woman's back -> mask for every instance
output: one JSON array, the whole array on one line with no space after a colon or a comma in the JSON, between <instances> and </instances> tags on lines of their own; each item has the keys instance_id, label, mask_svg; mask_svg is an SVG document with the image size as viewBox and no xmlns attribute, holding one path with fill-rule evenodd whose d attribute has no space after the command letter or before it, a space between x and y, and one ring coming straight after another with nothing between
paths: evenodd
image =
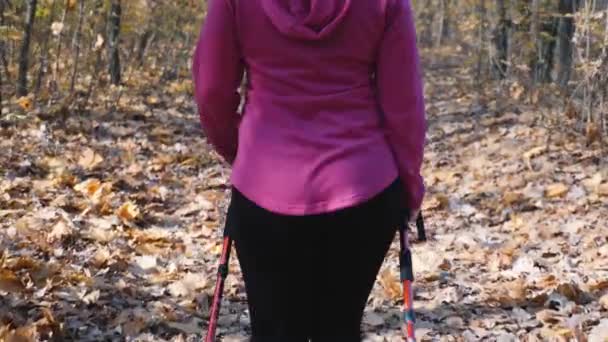
<instances>
[{"instance_id":1,"label":"woman's back","mask_svg":"<svg viewBox=\"0 0 608 342\"><path fill-rule=\"evenodd\" d=\"M268 210L285 214L299 215L323 213L351 206L371 198L400 176L407 190L406 202L413 207L421 201L423 189L419 174L425 130L423 98L411 11L405 0L216 0L210 2L209 14L195 57L196 94L203 122L210 140L229 161L234 160L233 183L244 195ZM248 74L247 97L242 120L235 112L239 97L234 92L241 79L243 70Z\"/></svg>"}]
</instances>

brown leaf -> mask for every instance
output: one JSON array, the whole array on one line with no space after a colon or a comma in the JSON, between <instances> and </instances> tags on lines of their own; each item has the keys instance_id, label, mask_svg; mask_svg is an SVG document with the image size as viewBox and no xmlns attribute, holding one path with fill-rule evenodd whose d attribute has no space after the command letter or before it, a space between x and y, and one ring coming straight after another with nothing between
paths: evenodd
<instances>
[{"instance_id":1,"label":"brown leaf","mask_svg":"<svg viewBox=\"0 0 608 342\"><path fill-rule=\"evenodd\" d=\"M559 293L570 300L573 301L578 304L582 304L584 300L584 295L582 291L575 285L570 283L562 283L557 287L556 292Z\"/></svg>"},{"instance_id":2,"label":"brown leaf","mask_svg":"<svg viewBox=\"0 0 608 342\"><path fill-rule=\"evenodd\" d=\"M19 278L10 270L2 269L0 272L0 291L12 293L20 292L24 290L25 288Z\"/></svg>"},{"instance_id":3,"label":"brown leaf","mask_svg":"<svg viewBox=\"0 0 608 342\"><path fill-rule=\"evenodd\" d=\"M30 325L20 327L15 330L8 332L2 341L5 342L34 342L38 340L37 327L32 324Z\"/></svg>"},{"instance_id":4,"label":"brown leaf","mask_svg":"<svg viewBox=\"0 0 608 342\"><path fill-rule=\"evenodd\" d=\"M514 192L510 191L505 193L504 194L502 200L504 204L509 206L511 205L520 203L524 198L523 194L519 192Z\"/></svg>"}]
</instances>

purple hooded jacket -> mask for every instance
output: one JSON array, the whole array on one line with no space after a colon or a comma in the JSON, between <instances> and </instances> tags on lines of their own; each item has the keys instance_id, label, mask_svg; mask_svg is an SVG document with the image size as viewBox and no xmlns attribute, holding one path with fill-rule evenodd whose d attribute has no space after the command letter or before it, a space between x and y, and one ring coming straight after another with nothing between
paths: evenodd
<instances>
[{"instance_id":1,"label":"purple hooded jacket","mask_svg":"<svg viewBox=\"0 0 608 342\"><path fill-rule=\"evenodd\" d=\"M426 127L422 81L410 0L208 0L208 14L194 55L193 68L195 95L203 127L209 141L233 168L232 183L241 193L260 206L272 212L288 215L309 215L329 212L359 204L378 194L399 176L405 191L405 202L409 208L419 208L425 192L421 173ZM236 92L247 70L247 95L242 116L238 112L240 94Z\"/></svg>"}]
</instances>

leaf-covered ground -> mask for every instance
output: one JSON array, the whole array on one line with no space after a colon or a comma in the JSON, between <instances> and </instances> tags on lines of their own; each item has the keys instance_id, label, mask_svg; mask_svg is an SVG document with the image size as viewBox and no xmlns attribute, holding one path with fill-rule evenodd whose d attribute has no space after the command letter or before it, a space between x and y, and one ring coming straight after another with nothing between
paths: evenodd
<instances>
[{"instance_id":1,"label":"leaf-covered ground","mask_svg":"<svg viewBox=\"0 0 608 342\"><path fill-rule=\"evenodd\" d=\"M66 113L61 109L34 109L25 117L0 121L0 341L68 340L89 341L116 340L162 341L197 340L205 331L220 245L220 231L228 190L229 172L204 142L186 84L147 85L121 96L114 112L101 106L85 113ZM429 137L424 173L429 191L424 205L431 242L413 245L416 276L416 305L419 319L418 335L422 341L607 341L608 328L608 173L601 166L600 145L576 133L567 116L524 103L521 89L515 86L502 96L503 102L476 97L457 72L431 71L427 74ZM363 327L368 341L400 341L400 291L396 242L390 251L371 296ZM228 282L219 328L224 341L246 341L248 320L243 286L236 263ZM550 119L541 120L543 110Z\"/></svg>"}]
</instances>

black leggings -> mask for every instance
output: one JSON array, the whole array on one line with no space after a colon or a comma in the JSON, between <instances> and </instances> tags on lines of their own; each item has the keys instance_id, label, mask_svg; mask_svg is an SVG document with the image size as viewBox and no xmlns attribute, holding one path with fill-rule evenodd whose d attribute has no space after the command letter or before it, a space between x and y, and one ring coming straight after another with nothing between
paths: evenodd
<instances>
[{"instance_id":1,"label":"black leggings","mask_svg":"<svg viewBox=\"0 0 608 342\"><path fill-rule=\"evenodd\" d=\"M397 181L382 193L363 204L328 214L305 216L285 216L272 213L259 207L234 189L229 214L237 254L243 273L251 316L252 342L289 342L312 341L353 342L361 340L360 326L365 306L380 267L394 237L397 227L405 219L399 182Z\"/></svg>"}]
</instances>

